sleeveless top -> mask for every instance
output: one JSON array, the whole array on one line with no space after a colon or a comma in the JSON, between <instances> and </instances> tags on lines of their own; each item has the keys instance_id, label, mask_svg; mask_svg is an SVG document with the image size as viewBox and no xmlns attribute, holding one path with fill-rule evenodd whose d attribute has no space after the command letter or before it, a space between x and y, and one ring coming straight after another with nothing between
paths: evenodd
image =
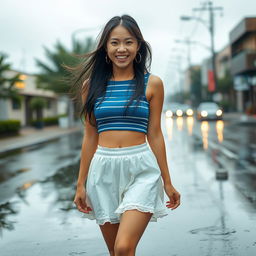
<instances>
[{"instance_id":1,"label":"sleeveless top","mask_svg":"<svg viewBox=\"0 0 256 256\"><path fill-rule=\"evenodd\" d=\"M94 105L94 115L96 120L97 128L98 133L109 130L125 130L142 132L146 134L148 129L149 112L149 102L148 102L145 94L148 80L150 73L144 74L144 92L142 97L138 104L135 99L131 104L126 110L129 101L135 90L135 80L114 81L108 80L106 90L105 99L99 104L103 97L98 97ZM125 115L125 109L127 114Z\"/></svg>"}]
</instances>

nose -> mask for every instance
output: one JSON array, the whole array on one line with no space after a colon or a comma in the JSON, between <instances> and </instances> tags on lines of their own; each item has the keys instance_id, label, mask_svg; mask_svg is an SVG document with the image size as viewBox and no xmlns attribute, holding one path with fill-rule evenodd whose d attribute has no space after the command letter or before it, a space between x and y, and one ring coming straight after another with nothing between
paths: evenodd
<instances>
[{"instance_id":1,"label":"nose","mask_svg":"<svg viewBox=\"0 0 256 256\"><path fill-rule=\"evenodd\" d=\"M122 44L121 43L117 50L118 52L122 52L127 50L126 49L124 45Z\"/></svg>"}]
</instances>

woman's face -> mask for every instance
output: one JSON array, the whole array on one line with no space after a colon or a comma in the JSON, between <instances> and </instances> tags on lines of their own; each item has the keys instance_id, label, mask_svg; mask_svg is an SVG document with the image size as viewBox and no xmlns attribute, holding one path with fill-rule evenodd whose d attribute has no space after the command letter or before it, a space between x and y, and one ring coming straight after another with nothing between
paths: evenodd
<instances>
[{"instance_id":1,"label":"woman's face","mask_svg":"<svg viewBox=\"0 0 256 256\"><path fill-rule=\"evenodd\" d=\"M113 65L119 68L125 68L133 64L133 60L135 59L137 52L139 48L137 39L124 27L121 25L119 25L113 29L109 36L107 43L107 53L109 58L112 62Z\"/></svg>"}]
</instances>

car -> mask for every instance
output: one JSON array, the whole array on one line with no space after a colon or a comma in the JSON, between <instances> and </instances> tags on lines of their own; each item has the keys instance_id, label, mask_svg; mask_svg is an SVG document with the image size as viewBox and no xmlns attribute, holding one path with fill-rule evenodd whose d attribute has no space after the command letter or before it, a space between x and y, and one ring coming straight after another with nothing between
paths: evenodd
<instances>
[{"instance_id":1,"label":"car","mask_svg":"<svg viewBox=\"0 0 256 256\"><path fill-rule=\"evenodd\" d=\"M178 116L178 117L183 115L183 111L181 109L181 104L179 103L171 103L169 106L168 111L165 113L170 117Z\"/></svg>"},{"instance_id":2,"label":"car","mask_svg":"<svg viewBox=\"0 0 256 256\"><path fill-rule=\"evenodd\" d=\"M223 115L223 112L219 106L214 102L203 102L201 103L200 103L197 109L197 119L200 120L218 120L222 119Z\"/></svg>"},{"instance_id":3,"label":"car","mask_svg":"<svg viewBox=\"0 0 256 256\"><path fill-rule=\"evenodd\" d=\"M193 110L189 105L185 104L181 104L180 107L180 108L182 112L183 116L189 116L187 117L193 116L194 112Z\"/></svg>"},{"instance_id":4,"label":"car","mask_svg":"<svg viewBox=\"0 0 256 256\"><path fill-rule=\"evenodd\" d=\"M175 103L171 103L165 111L167 117L171 117L178 116L176 117L189 116L193 116L194 113L192 108L189 105L185 104Z\"/></svg>"}]
</instances>

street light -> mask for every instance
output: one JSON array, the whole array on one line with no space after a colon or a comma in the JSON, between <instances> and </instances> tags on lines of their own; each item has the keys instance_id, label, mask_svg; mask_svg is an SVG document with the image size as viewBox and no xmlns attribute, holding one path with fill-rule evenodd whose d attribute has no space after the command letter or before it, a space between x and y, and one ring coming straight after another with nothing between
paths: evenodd
<instances>
[{"instance_id":1,"label":"street light","mask_svg":"<svg viewBox=\"0 0 256 256\"><path fill-rule=\"evenodd\" d=\"M179 18L184 21L196 20L200 22L205 26L206 26L207 29L210 30L210 26L207 21L198 17L192 16L186 16L184 15Z\"/></svg>"}]
</instances>

